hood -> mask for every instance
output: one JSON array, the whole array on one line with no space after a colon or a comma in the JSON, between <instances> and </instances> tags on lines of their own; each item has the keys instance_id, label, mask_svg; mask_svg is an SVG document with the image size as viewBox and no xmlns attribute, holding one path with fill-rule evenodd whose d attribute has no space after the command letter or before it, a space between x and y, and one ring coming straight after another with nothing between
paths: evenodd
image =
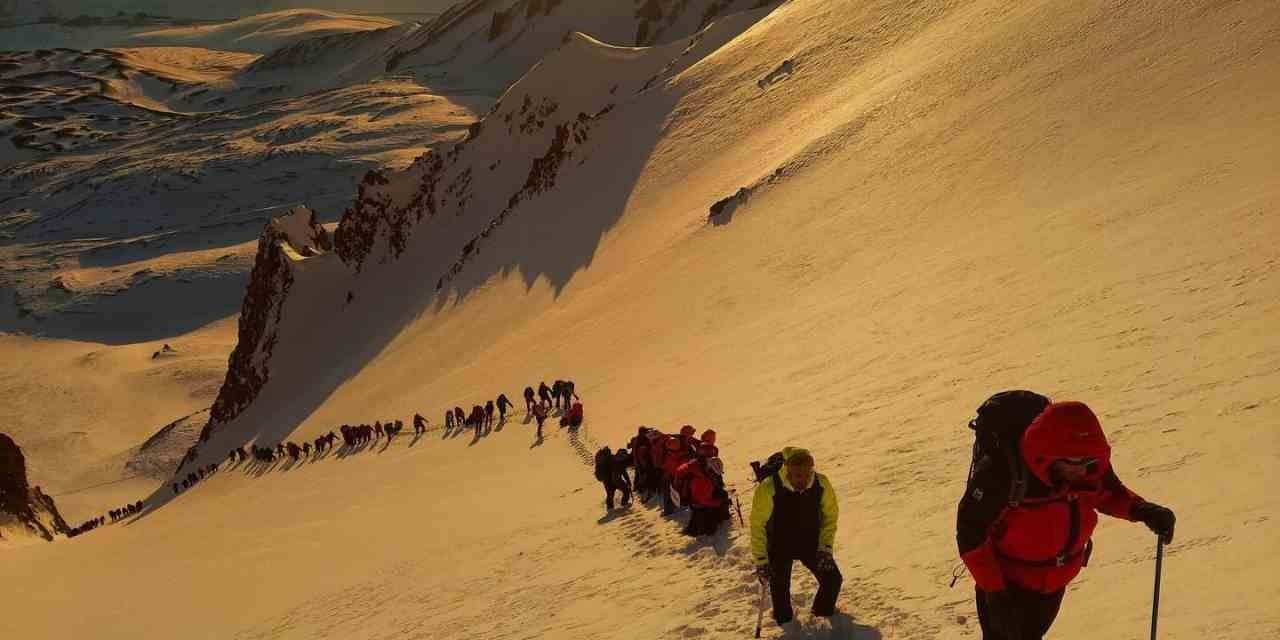
<instances>
[{"instance_id":1,"label":"hood","mask_svg":"<svg viewBox=\"0 0 1280 640\"><path fill-rule=\"evenodd\" d=\"M806 490L812 487L817 482L818 474L816 471L810 476L810 482L806 487L800 488L792 486L787 477L785 469L778 470L778 478L787 489L794 492ZM794 455L801 453L806 453L812 456L808 449L799 447L783 447L782 452L784 459L789 461Z\"/></svg>"},{"instance_id":2,"label":"hood","mask_svg":"<svg viewBox=\"0 0 1280 640\"><path fill-rule=\"evenodd\" d=\"M812 455L808 449L800 447L784 447L782 450L784 460L790 460L795 454L802 453L807 453Z\"/></svg>"},{"instance_id":3,"label":"hood","mask_svg":"<svg viewBox=\"0 0 1280 640\"><path fill-rule=\"evenodd\" d=\"M1058 459L1072 457L1096 457L1099 463L1093 472L1087 477L1091 484L1097 485L1110 468L1110 447L1096 415L1082 402L1060 402L1051 404L1028 426L1021 443L1021 452L1029 468L1046 486L1054 486L1049 471L1050 465Z\"/></svg>"}]
</instances>

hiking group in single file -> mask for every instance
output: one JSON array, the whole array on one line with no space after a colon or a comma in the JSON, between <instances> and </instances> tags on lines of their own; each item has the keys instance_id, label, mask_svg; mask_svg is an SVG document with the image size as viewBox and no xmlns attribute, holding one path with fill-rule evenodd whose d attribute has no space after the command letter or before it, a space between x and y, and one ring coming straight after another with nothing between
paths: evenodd
<instances>
[{"instance_id":1,"label":"hiking group in single file","mask_svg":"<svg viewBox=\"0 0 1280 640\"><path fill-rule=\"evenodd\" d=\"M1172 542L1176 519L1172 510L1143 498L1123 484L1111 463L1111 448L1096 414L1081 401L1055 401L1028 390L998 392L982 403L968 424L974 438L971 464L957 510L956 535L959 556L975 583L975 608L983 640L1041 640L1050 629L1063 603L1066 588L1089 562L1099 513L1144 524L1158 536L1157 568L1165 545ZM812 573L819 587L809 610L817 618L834 616L843 578L834 555L840 509L835 488L828 476L818 472L814 454L805 448L786 447L751 466L756 484L748 520L743 519L741 505L726 483L715 430L685 425L672 434L644 425L618 450L602 447L594 455L594 475L604 488L606 512L657 500L665 517L687 508L690 516L682 533L691 536L715 536L736 513L750 534L750 554L760 586L757 633L768 604L776 623L788 629L796 627L789 586L796 560ZM295 461L331 450L341 437L342 447L356 452L370 441L386 438L388 443L399 434L404 424L397 420L366 425L345 425L300 446L288 441L272 447L239 447L229 452L229 461L271 463L286 457ZM543 424L553 408L560 411L561 425L576 429L583 424L584 408L571 380L525 388L526 415L537 421L537 438L541 442ZM473 427L478 435L497 418L501 425L513 405L503 393L494 400L474 406L469 416L460 406L445 412L444 434ZM198 468L172 487L175 495L219 470L216 463ZM142 512L141 501L110 513L111 522ZM428 432L428 420L416 413L412 419L415 437ZM73 529L76 536L108 522L104 515ZM196 459L193 448L182 464Z\"/></svg>"}]
</instances>

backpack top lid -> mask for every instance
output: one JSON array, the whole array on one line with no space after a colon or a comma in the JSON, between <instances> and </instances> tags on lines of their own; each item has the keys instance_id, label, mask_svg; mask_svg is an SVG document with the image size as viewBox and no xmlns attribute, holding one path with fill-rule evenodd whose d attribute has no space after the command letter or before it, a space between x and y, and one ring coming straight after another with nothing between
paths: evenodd
<instances>
[{"instance_id":1,"label":"backpack top lid","mask_svg":"<svg viewBox=\"0 0 1280 640\"><path fill-rule=\"evenodd\" d=\"M979 436L989 435L1006 442L1016 442L1031 424L1050 404L1049 398L1033 392L1024 390L1011 390L997 393L986 400L977 410L977 414L968 424Z\"/></svg>"},{"instance_id":2,"label":"backpack top lid","mask_svg":"<svg viewBox=\"0 0 1280 640\"><path fill-rule=\"evenodd\" d=\"M779 451L769 456L765 462L751 462L751 466L755 474L755 482L761 482L780 470L785 463L785 456L783 452Z\"/></svg>"},{"instance_id":3,"label":"backpack top lid","mask_svg":"<svg viewBox=\"0 0 1280 640\"><path fill-rule=\"evenodd\" d=\"M594 470L596 479L603 481L609 476L611 461L613 456L609 447L605 446L598 450L595 456L595 461Z\"/></svg>"},{"instance_id":4,"label":"backpack top lid","mask_svg":"<svg viewBox=\"0 0 1280 640\"><path fill-rule=\"evenodd\" d=\"M707 469L717 476L723 476L724 469L722 461L717 457L713 457L707 461Z\"/></svg>"}]
</instances>

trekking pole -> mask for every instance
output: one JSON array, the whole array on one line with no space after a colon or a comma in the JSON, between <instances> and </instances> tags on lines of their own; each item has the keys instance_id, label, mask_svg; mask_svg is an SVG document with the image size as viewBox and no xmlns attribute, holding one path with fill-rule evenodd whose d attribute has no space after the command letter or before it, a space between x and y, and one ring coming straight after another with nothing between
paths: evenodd
<instances>
[{"instance_id":1,"label":"trekking pole","mask_svg":"<svg viewBox=\"0 0 1280 640\"><path fill-rule=\"evenodd\" d=\"M740 525L745 529L745 523L742 514L740 503L736 491L734 491L734 500L738 516L740 521Z\"/></svg>"},{"instance_id":2,"label":"trekking pole","mask_svg":"<svg viewBox=\"0 0 1280 640\"><path fill-rule=\"evenodd\" d=\"M1160 590L1164 541L1163 537L1159 537L1157 547L1154 588L1151 627L1151 640L1155 640L1157 636L1157 628L1160 594Z\"/></svg>"},{"instance_id":3,"label":"trekking pole","mask_svg":"<svg viewBox=\"0 0 1280 640\"><path fill-rule=\"evenodd\" d=\"M764 611L765 597L765 583L763 579L759 579L759 590L757 623L756 625L754 637L759 639L761 634Z\"/></svg>"}]
</instances>

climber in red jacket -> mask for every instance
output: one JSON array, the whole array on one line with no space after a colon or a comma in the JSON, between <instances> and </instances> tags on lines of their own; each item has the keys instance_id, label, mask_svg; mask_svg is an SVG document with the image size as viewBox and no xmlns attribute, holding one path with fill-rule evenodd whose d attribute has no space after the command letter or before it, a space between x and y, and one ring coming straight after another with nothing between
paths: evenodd
<instances>
[{"instance_id":1,"label":"climber in red jacket","mask_svg":"<svg viewBox=\"0 0 1280 640\"><path fill-rule=\"evenodd\" d=\"M984 640L1039 640L1048 631L1058 612L1067 586L1087 563L1099 513L1145 524L1167 542L1172 540L1175 518L1171 510L1142 499L1123 485L1110 465L1110 447L1095 414L1081 402L1050 403L1027 427L1015 452L1028 473L1021 473L989 455L976 460L957 517L957 538L960 554L977 584L977 610ZM1023 478L1022 491L1010 492L1014 473Z\"/></svg>"},{"instance_id":2,"label":"climber in red jacket","mask_svg":"<svg viewBox=\"0 0 1280 640\"><path fill-rule=\"evenodd\" d=\"M682 464L676 471L675 485L683 503L691 509L691 517L683 533L691 536L714 535L727 517L728 496L722 480L723 466L718 458L697 457Z\"/></svg>"}]
</instances>

